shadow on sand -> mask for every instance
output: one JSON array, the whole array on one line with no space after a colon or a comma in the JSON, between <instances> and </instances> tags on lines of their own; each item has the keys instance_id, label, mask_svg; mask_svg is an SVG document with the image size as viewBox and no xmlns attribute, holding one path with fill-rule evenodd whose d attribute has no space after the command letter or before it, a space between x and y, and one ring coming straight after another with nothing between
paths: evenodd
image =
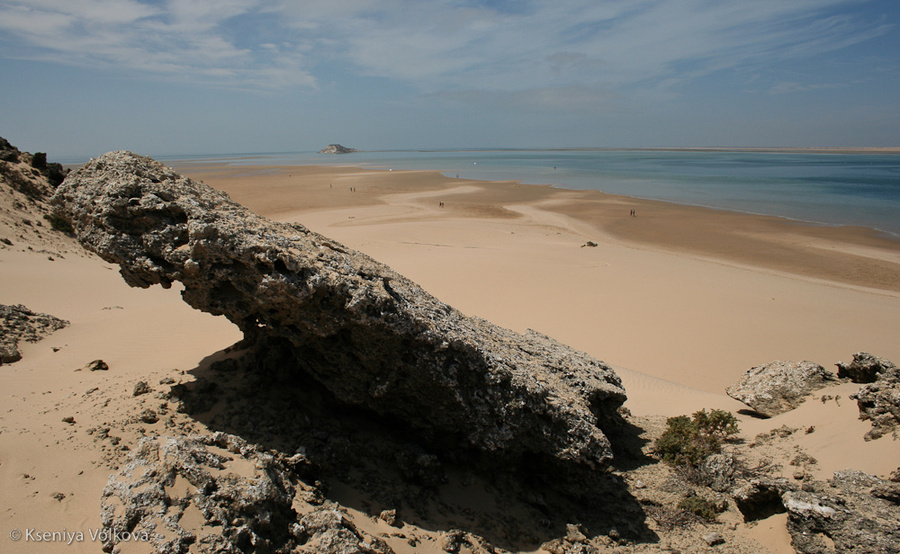
<instances>
[{"instance_id":1,"label":"shadow on sand","mask_svg":"<svg viewBox=\"0 0 900 554\"><path fill-rule=\"evenodd\" d=\"M604 430L615 447L615 465L606 472L566 466L557 461L537 458L497 458L457 447L461 442L457 438L415 429L399 421L338 402L330 392L298 369L286 353L271 348L261 353L231 348L208 357L190 372L197 380L172 387L172 396L181 402L179 409L212 430L236 435L263 448L291 454L302 453L316 466L316 479L326 499L373 519L386 510L396 510L399 527L403 522L428 532L460 530L479 536L492 545L509 551L534 551L547 541L566 536L570 523L578 526L586 537L606 536L619 543L657 543L658 537L646 526L646 516L640 503L629 493L624 479L617 473L655 462L643 454L643 430L622 419Z\"/></svg>"}]
</instances>

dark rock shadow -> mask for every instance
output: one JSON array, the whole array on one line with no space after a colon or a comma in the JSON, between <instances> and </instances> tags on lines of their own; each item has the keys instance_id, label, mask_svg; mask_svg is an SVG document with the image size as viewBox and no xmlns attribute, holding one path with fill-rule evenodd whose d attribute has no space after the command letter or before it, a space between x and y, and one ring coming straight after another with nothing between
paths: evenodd
<instances>
[{"instance_id":1,"label":"dark rock shadow","mask_svg":"<svg viewBox=\"0 0 900 554\"><path fill-rule=\"evenodd\" d=\"M656 543L659 537L646 524L647 517L640 503L629 493L625 480L618 473L656 462L642 453L641 429L623 419L604 423L603 429L614 446L616 459L609 471L595 471L539 457L498 458L458 447L461 439L411 427L395 419L341 403L328 390L297 368L289 349L271 345L263 350L240 350L240 344L210 356L190 372L197 380L173 386L170 395L181 411L211 430L236 435L267 450L304 454L317 469L316 481L325 498L376 519L384 510L396 510L398 535L403 522L431 531L461 530L479 536L494 546L513 551L531 551L550 540L566 536L568 523L579 525L586 537L613 536L613 543Z\"/></svg>"},{"instance_id":2,"label":"dark rock shadow","mask_svg":"<svg viewBox=\"0 0 900 554\"><path fill-rule=\"evenodd\" d=\"M770 416L766 415L754 410L748 408L740 409L736 413L757 419L770 419Z\"/></svg>"}]
</instances>

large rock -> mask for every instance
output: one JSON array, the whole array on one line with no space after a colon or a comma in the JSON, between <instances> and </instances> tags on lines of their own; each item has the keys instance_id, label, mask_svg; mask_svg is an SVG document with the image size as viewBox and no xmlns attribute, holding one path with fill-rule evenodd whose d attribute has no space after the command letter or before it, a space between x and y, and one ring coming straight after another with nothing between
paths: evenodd
<instances>
[{"instance_id":1,"label":"large rock","mask_svg":"<svg viewBox=\"0 0 900 554\"><path fill-rule=\"evenodd\" d=\"M798 553L854 552L875 554L900 552L900 506L872 492L882 490L886 482L873 476L854 470L836 471L833 479L826 483L815 481L805 484L802 490L785 492L781 499L788 514L788 527L794 547Z\"/></svg>"},{"instance_id":2,"label":"large rock","mask_svg":"<svg viewBox=\"0 0 900 554\"><path fill-rule=\"evenodd\" d=\"M607 365L531 330L523 336L477 318L468 317L438 300L390 268L296 224L275 223L258 216L208 186L180 176L154 160L127 152L112 152L93 160L68 177L51 200L58 214L71 220L82 245L121 267L121 274L130 285L141 287L182 281L184 300L195 308L231 319L245 334L245 344L289 349L294 364L285 371L307 372L343 401L394 417L448 448L471 448L501 456L542 455L591 467L605 465L612 457L610 445L600 427L617 419L617 408L625 401L625 392L617 375Z\"/></svg>"},{"instance_id":3,"label":"large rock","mask_svg":"<svg viewBox=\"0 0 900 554\"><path fill-rule=\"evenodd\" d=\"M16 362L22 358L18 348L19 341L37 342L53 332L67 326L69 322L47 314L36 313L22 305L0 305L0 364Z\"/></svg>"},{"instance_id":4,"label":"large rock","mask_svg":"<svg viewBox=\"0 0 900 554\"><path fill-rule=\"evenodd\" d=\"M892 369L896 369L896 366L890 361L871 354L866 352L853 353L853 361L849 363L839 362L836 364L838 368L837 376L840 378L849 378L852 382L859 383L871 383L875 381L880 373Z\"/></svg>"},{"instance_id":5,"label":"large rock","mask_svg":"<svg viewBox=\"0 0 900 554\"><path fill-rule=\"evenodd\" d=\"M860 411L860 419L872 421L873 428L865 435L865 440L873 440L893 431L900 425L900 368L885 360L881 360L885 363L882 371L877 373L877 378L874 382L862 385L850 398L856 400Z\"/></svg>"},{"instance_id":6,"label":"large rock","mask_svg":"<svg viewBox=\"0 0 900 554\"><path fill-rule=\"evenodd\" d=\"M812 392L830 384L835 378L833 374L814 362L775 361L767 364L749 369L738 382L726 389L728 395L746 404L761 415L771 417L796 408Z\"/></svg>"}]
</instances>

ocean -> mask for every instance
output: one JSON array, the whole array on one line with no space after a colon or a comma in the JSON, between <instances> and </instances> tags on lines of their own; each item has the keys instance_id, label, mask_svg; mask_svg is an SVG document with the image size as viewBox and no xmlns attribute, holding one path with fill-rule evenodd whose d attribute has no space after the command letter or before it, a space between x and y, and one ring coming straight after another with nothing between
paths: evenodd
<instances>
[{"instance_id":1,"label":"ocean","mask_svg":"<svg viewBox=\"0 0 900 554\"><path fill-rule=\"evenodd\" d=\"M531 184L545 184L568 189L591 189L620 195L773 216L822 225L857 225L875 229L900 239L900 155L871 153L822 153L730 151L608 150L509 150L476 149L464 150L376 151L337 155L326 155L310 152L234 155L201 157L216 162L226 161L243 165L293 164L354 165L387 169L437 170L448 176L482 180L516 180ZM183 161L187 158L159 158L162 162Z\"/></svg>"}]
</instances>

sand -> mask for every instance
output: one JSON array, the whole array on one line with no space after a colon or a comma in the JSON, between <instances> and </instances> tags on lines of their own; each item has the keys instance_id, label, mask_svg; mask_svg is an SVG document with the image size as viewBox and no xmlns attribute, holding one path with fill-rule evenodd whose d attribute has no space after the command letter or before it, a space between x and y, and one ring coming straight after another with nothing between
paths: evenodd
<instances>
[{"instance_id":1,"label":"sand","mask_svg":"<svg viewBox=\"0 0 900 554\"><path fill-rule=\"evenodd\" d=\"M803 226L783 220L509 182L480 182L447 178L435 172L374 170L351 167L247 167L184 163L175 168L226 192L235 200L274 220L298 222L382 261L461 311L515 330L536 329L613 365L622 377L629 397L626 407L640 416L672 416L711 407L739 411L745 407L723 393L748 368L775 360L812 360L828 367L860 350L900 362L900 244L864 229ZM194 311L181 301L177 289L129 289L112 267L44 229L35 233L2 221L0 236L14 243L0 249L0 303L19 304L69 320L71 325L38 343L22 345L23 360L0 368L0 488L3 492L0 538L4 551L29 552L28 544L6 541L9 529L98 529L100 490L128 451L87 431L109 426L125 448L144 433L164 428L135 421L135 405L166 409L166 400L153 394L132 398L133 384L144 379L156 390L161 379L190 380L192 369L241 338L228 321ZM739 415L745 439L786 425L799 430L770 450L786 460L799 447L819 461L808 469L819 479L847 466L883 476L898 467L900 439L862 440L870 424L858 420L855 403L848 398L857 386L843 385L818 393L796 410L765 421ZM746 528L747 536L774 552L790 551L782 522L774 519ZM97 545L89 541L69 546L57 543L41 545L48 552L97 551ZM98 357L110 365L108 372L75 371ZM191 429L198 424L185 417L177 423Z\"/></svg>"}]
</instances>

